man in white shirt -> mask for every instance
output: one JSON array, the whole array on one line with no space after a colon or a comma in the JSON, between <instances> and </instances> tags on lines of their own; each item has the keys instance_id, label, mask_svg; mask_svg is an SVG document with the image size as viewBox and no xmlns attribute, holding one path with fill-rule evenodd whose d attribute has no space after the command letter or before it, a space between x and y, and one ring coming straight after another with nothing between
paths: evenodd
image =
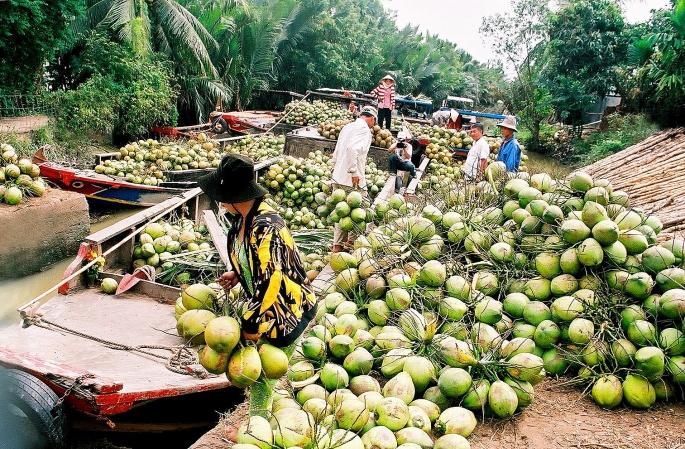
<instances>
[{"instance_id":1,"label":"man in white shirt","mask_svg":"<svg viewBox=\"0 0 685 449\"><path fill-rule=\"evenodd\" d=\"M372 135L370 129L376 124L377 112L374 107L364 107L358 119L348 124L341 130L332 158L333 166L332 181L336 184L366 190L365 168L366 168L368 152L372 142ZM334 230L333 252L339 252L348 238L348 232L344 231L336 224Z\"/></svg>"},{"instance_id":2,"label":"man in white shirt","mask_svg":"<svg viewBox=\"0 0 685 449\"><path fill-rule=\"evenodd\" d=\"M467 155L467 157L462 169L463 174L467 180L472 181L479 179L486 169L490 150L488 143L484 136L483 127L482 123L474 123L468 133L474 142Z\"/></svg>"}]
</instances>

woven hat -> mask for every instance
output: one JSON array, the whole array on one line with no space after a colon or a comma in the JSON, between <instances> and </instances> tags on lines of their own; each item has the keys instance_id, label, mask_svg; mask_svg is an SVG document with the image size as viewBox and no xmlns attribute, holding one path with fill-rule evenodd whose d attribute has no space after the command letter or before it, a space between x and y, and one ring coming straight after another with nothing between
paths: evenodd
<instances>
[{"instance_id":1,"label":"woven hat","mask_svg":"<svg viewBox=\"0 0 685 449\"><path fill-rule=\"evenodd\" d=\"M453 109L451 109L450 112L450 118L452 121L456 121L457 120L459 116L459 112Z\"/></svg>"},{"instance_id":2,"label":"woven hat","mask_svg":"<svg viewBox=\"0 0 685 449\"><path fill-rule=\"evenodd\" d=\"M382 78L381 81L386 80L390 80L394 83L395 81L393 77L390 75L388 74Z\"/></svg>"},{"instance_id":3,"label":"woven hat","mask_svg":"<svg viewBox=\"0 0 685 449\"><path fill-rule=\"evenodd\" d=\"M515 116L513 116L507 115L509 116L505 116L505 118L502 122L497 124L498 127L502 127L506 128L511 129L516 132L517 132L517 120Z\"/></svg>"},{"instance_id":4,"label":"woven hat","mask_svg":"<svg viewBox=\"0 0 685 449\"><path fill-rule=\"evenodd\" d=\"M262 197L267 193L267 190L258 184L255 179L255 175L254 164L251 159L241 155L232 153L223 157L217 169L211 173L203 177L198 180L198 186L212 199L218 202L227 203L238 203Z\"/></svg>"}]
</instances>

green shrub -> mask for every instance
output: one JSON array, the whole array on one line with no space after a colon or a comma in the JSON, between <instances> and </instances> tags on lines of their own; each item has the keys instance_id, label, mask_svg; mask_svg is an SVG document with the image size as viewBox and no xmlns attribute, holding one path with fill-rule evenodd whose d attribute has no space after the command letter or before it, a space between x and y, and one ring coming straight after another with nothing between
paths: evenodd
<instances>
[{"instance_id":1,"label":"green shrub","mask_svg":"<svg viewBox=\"0 0 685 449\"><path fill-rule=\"evenodd\" d=\"M78 133L111 133L129 138L142 136L146 134L152 126L163 124L175 125L178 116L176 108L177 94L174 87L171 69L167 62L154 57L141 57L135 54L127 47L114 43L100 36L91 37L79 63L78 75L87 80L74 89L56 93L59 104L57 118L59 127L67 131Z\"/></svg>"}]
</instances>

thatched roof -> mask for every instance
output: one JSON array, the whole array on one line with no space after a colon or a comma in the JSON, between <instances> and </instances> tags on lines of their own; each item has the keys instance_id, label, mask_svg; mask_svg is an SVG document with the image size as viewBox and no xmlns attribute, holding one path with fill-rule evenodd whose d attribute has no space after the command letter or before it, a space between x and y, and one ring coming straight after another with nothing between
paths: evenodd
<instances>
[{"instance_id":1,"label":"thatched roof","mask_svg":"<svg viewBox=\"0 0 685 449\"><path fill-rule=\"evenodd\" d=\"M645 211L657 214L664 224L664 231L668 233L682 233L685 229L685 128L677 128L658 132L637 144L588 166L583 169L595 178L606 178L611 180L614 190L622 190L629 193L632 207L642 207Z\"/></svg>"}]
</instances>

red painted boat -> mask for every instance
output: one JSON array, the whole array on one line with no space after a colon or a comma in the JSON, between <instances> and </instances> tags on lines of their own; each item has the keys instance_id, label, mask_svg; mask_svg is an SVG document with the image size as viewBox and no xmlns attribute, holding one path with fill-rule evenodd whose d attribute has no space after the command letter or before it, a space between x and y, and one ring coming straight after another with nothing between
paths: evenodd
<instances>
[{"instance_id":1,"label":"red painted boat","mask_svg":"<svg viewBox=\"0 0 685 449\"><path fill-rule=\"evenodd\" d=\"M190 138L199 133L204 132L210 137L214 139L220 139L228 137L232 134L242 135L263 133L269 130L273 132L288 132L300 126L278 123L281 114L273 111L231 111L222 113L222 118L225 120L228 127L228 133L220 134L213 133L210 129L210 123L180 127L155 127L151 130L153 134L160 137L183 138Z\"/></svg>"},{"instance_id":2,"label":"red painted boat","mask_svg":"<svg viewBox=\"0 0 685 449\"><path fill-rule=\"evenodd\" d=\"M33 161L40 166L41 175L55 187L84 194L89 199L99 201L124 205L146 207L154 205L179 195L196 184L190 182L169 183L174 187L167 185L153 186L130 183L119 178L97 173L93 170L85 170L70 168L48 161L40 149L34 156Z\"/></svg>"},{"instance_id":3,"label":"red painted boat","mask_svg":"<svg viewBox=\"0 0 685 449\"><path fill-rule=\"evenodd\" d=\"M217 411L223 411L242 400L242 390L231 389L226 376L209 375L200 365L189 363L176 364L173 359L185 343L175 332L174 304L180 289L142 280L130 290L117 296L104 294L97 288L87 288L85 276L79 275L19 308L23 322L0 329L0 376L6 371L15 376L23 376L23 384L39 395L41 407L52 408L46 416L55 415L57 409L75 425L92 430L114 430L129 432L176 430L211 424L217 420ZM135 231L145 227L149 221L162 216L173 215L199 219L210 203L197 187L88 236L82 244L77 257L64 273L65 280L77 273L92 254L105 254L106 264L100 276L121 279L123 273L130 269ZM166 419L176 407L179 415L164 424L159 409ZM157 412L147 415L140 411L154 404ZM37 403L28 401L28 416L40 419L40 412L34 416L29 408ZM19 395L18 405L27 397ZM191 409L186 401L195 401Z\"/></svg>"}]
</instances>

